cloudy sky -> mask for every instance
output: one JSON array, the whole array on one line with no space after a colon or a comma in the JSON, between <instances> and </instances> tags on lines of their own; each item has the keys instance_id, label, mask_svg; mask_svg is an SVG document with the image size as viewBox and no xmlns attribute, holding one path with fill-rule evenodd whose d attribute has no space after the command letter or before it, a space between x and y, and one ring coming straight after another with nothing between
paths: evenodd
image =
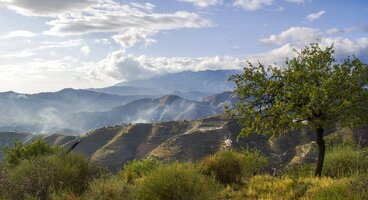
<instances>
[{"instance_id":1,"label":"cloudy sky","mask_svg":"<svg viewBox=\"0 0 368 200\"><path fill-rule=\"evenodd\" d=\"M30 93L45 91L55 91L66 87L87 88L109 86L118 82L151 77L160 74L190 70L194 71L212 69L242 69L246 60L263 62L268 64L279 63L287 57L293 57L293 49L298 49L312 42L318 42L323 46L334 44L337 58L353 54L368 62L368 0L336 0L332 1L310 0L138 0L0 0L0 91L11 91Z\"/></svg>"}]
</instances>

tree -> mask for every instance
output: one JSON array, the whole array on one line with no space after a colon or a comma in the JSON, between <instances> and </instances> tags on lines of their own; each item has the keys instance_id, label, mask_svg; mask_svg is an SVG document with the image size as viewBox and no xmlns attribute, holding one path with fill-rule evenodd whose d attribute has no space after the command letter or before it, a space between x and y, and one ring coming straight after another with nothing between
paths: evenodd
<instances>
[{"instance_id":1,"label":"tree","mask_svg":"<svg viewBox=\"0 0 368 200\"><path fill-rule=\"evenodd\" d=\"M321 176L325 152L325 143L323 137L325 129L338 123L352 126L367 123L368 87L368 65L362 63L356 56L348 57L338 64L333 56L333 46L323 49L317 44L312 44L297 53L296 58L286 59L285 65L281 67L273 66L266 66L260 63L254 65L248 62L249 67L245 67L243 73L234 75L229 79L237 84L234 92L239 98L241 102L226 110L243 125L240 136L245 136L251 133L280 135L306 127L313 128L316 132L316 142L319 150L315 174L317 176Z\"/></svg>"},{"instance_id":2,"label":"tree","mask_svg":"<svg viewBox=\"0 0 368 200\"><path fill-rule=\"evenodd\" d=\"M5 153L4 161L8 166L12 167L16 166L23 160L27 159L31 159L39 156L46 155L54 153L57 149L50 146L43 140L42 139L38 139L28 144L24 144L20 141L16 140L13 147L9 147L7 146L3 148L3 152Z\"/></svg>"}]
</instances>

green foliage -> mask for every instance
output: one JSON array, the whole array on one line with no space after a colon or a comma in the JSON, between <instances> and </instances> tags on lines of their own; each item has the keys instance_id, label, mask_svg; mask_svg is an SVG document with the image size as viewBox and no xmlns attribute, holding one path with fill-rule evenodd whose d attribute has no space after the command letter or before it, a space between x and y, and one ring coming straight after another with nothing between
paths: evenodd
<instances>
[{"instance_id":1,"label":"green foliage","mask_svg":"<svg viewBox=\"0 0 368 200\"><path fill-rule=\"evenodd\" d=\"M72 191L78 194L82 193L88 186L90 181L104 173L102 169L95 164L89 161L85 156L79 154L73 153L69 153L61 152L54 155L47 157L47 161L54 167L55 175L54 173L55 183L60 185L60 189Z\"/></svg>"},{"instance_id":2,"label":"green foliage","mask_svg":"<svg viewBox=\"0 0 368 200\"><path fill-rule=\"evenodd\" d=\"M267 158L262 156L256 151L245 151L242 153L238 153L234 151L230 150L223 150L212 156L210 156L201 161L200 165L201 167L202 173L213 176L222 183L227 184L237 183L241 183L243 178L250 177L257 173L261 172L267 163Z\"/></svg>"},{"instance_id":3,"label":"green foliage","mask_svg":"<svg viewBox=\"0 0 368 200\"><path fill-rule=\"evenodd\" d=\"M304 164L300 165L294 164L292 165L290 165L286 166L284 170L283 175L288 176L293 178L304 177L309 177L313 176L314 172L314 166L310 164Z\"/></svg>"},{"instance_id":4,"label":"green foliage","mask_svg":"<svg viewBox=\"0 0 368 200\"><path fill-rule=\"evenodd\" d=\"M243 157L245 163L243 167L243 177L249 178L257 174L263 173L268 164L269 160L267 157L261 155L260 151L259 151L255 149L244 149L241 153Z\"/></svg>"},{"instance_id":5,"label":"green foliage","mask_svg":"<svg viewBox=\"0 0 368 200\"><path fill-rule=\"evenodd\" d=\"M344 180L342 181L336 181L332 184L329 184L325 186L320 187L312 189L306 196L306 199L321 200L327 200L334 199L343 200L347 199L351 200L355 199L358 200L358 198L357 194L351 193L351 189L349 185L348 181ZM322 185L317 185L320 186Z\"/></svg>"},{"instance_id":6,"label":"green foliage","mask_svg":"<svg viewBox=\"0 0 368 200\"><path fill-rule=\"evenodd\" d=\"M82 200L82 197L79 196L71 192L65 191L63 191L59 193L55 193L51 194L50 199L53 200Z\"/></svg>"},{"instance_id":7,"label":"green foliage","mask_svg":"<svg viewBox=\"0 0 368 200\"><path fill-rule=\"evenodd\" d=\"M153 159L144 159L142 160L135 160L131 161L124 165L124 168L122 172L121 173L124 178L126 182L130 183L134 183L134 180L146 175L161 165L162 164L158 161Z\"/></svg>"},{"instance_id":8,"label":"green foliage","mask_svg":"<svg viewBox=\"0 0 368 200\"><path fill-rule=\"evenodd\" d=\"M362 174L362 175L350 181L350 185L349 183L350 189L350 193L356 195L356 199L368 199L368 174Z\"/></svg>"},{"instance_id":9,"label":"green foliage","mask_svg":"<svg viewBox=\"0 0 368 200\"><path fill-rule=\"evenodd\" d=\"M332 134L325 137L325 141L327 148L327 150L332 150L336 148L343 147L355 147L357 146L352 134L345 134L347 135L340 134L334 133L336 134Z\"/></svg>"},{"instance_id":10,"label":"green foliage","mask_svg":"<svg viewBox=\"0 0 368 200\"><path fill-rule=\"evenodd\" d=\"M1 188L4 192L6 197L10 199L23 199L28 196L29 197L37 197L41 199L46 199L55 186L53 185L54 181L54 171L53 167L50 163L46 162L44 158L33 158L35 159L24 160L19 163L16 167L14 167L8 171L8 183L7 188Z\"/></svg>"},{"instance_id":11,"label":"green foliage","mask_svg":"<svg viewBox=\"0 0 368 200\"><path fill-rule=\"evenodd\" d=\"M324 170L324 175L334 177L336 178L341 177L347 177L355 175L359 175L359 173L364 173L368 172L368 149L364 149L358 150L348 146L346 147L337 147L332 150L327 152L326 155Z\"/></svg>"},{"instance_id":12,"label":"green foliage","mask_svg":"<svg viewBox=\"0 0 368 200\"><path fill-rule=\"evenodd\" d=\"M41 139L38 139L28 144L23 144L23 143L19 141L15 141L13 147L4 147L3 151L4 151L5 155L4 160L5 164L9 165L10 166L15 166L19 164L22 160L29 159L40 156L45 155L49 155L56 151L57 150L49 146L46 142Z\"/></svg>"},{"instance_id":13,"label":"green foliage","mask_svg":"<svg viewBox=\"0 0 368 200\"><path fill-rule=\"evenodd\" d=\"M93 181L90 185L88 191L83 195L83 199L90 200L121 200L130 199L130 193L131 191L130 186L117 176L106 178L101 178Z\"/></svg>"},{"instance_id":14,"label":"green foliage","mask_svg":"<svg viewBox=\"0 0 368 200\"><path fill-rule=\"evenodd\" d=\"M345 59L342 63L338 64L333 56L334 51L332 46L323 50L316 44L312 44L299 52L296 58L286 61L284 67L269 66L267 67L259 63L257 66L249 63L249 67L245 67L243 74L235 75L230 78L237 86L234 92L240 99L241 101L231 109L227 111L238 119L244 127L241 132L241 137L251 133L270 134L276 135L285 133L291 129L299 129L305 126L317 128L324 128L339 121L345 124L357 124L357 122L363 123L365 114L367 110L368 95L368 91L366 87L368 84L368 65L362 63L359 59L354 57Z\"/></svg>"},{"instance_id":15,"label":"green foliage","mask_svg":"<svg viewBox=\"0 0 368 200\"><path fill-rule=\"evenodd\" d=\"M165 165L161 166L156 169L139 181L135 194L135 198L142 200L148 199L151 200L184 200L191 199L195 200L216 199L219 191L219 186L214 179L210 177L202 175L197 170L193 165L189 164L185 164L173 163L174 164Z\"/></svg>"},{"instance_id":16,"label":"green foliage","mask_svg":"<svg viewBox=\"0 0 368 200\"><path fill-rule=\"evenodd\" d=\"M54 155L33 157L33 159L26 159L21 161L18 165L6 170L6 185L1 184L2 195L10 199L23 199L27 196L42 199L49 199L50 194L51 194L63 191L69 191L76 194L80 194L85 191L88 186L90 181L101 174L101 170L82 156L73 153L67 154L64 152L59 152Z\"/></svg>"},{"instance_id":17,"label":"green foliage","mask_svg":"<svg viewBox=\"0 0 368 200\"><path fill-rule=\"evenodd\" d=\"M248 182L248 186L246 190L247 197L250 199L280 199L289 200L287 199L293 200L302 197L311 186L311 183L305 180L294 179L287 177L279 177L281 178L272 177L268 175L262 176L255 176Z\"/></svg>"}]
</instances>

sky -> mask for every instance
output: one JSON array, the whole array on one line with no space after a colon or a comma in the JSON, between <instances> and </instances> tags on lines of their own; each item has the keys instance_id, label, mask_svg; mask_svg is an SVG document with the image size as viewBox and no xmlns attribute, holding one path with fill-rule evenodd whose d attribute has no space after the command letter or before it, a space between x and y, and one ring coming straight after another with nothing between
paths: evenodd
<instances>
[{"instance_id":1,"label":"sky","mask_svg":"<svg viewBox=\"0 0 368 200\"><path fill-rule=\"evenodd\" d=\"M360 0L235 0L74 0L0 0L0 91L14 91L24 93L33 93L59 90L63 88L93 88L110 86L119 82L148 78L156 75L179 72L189 70L193 71L227 69L241 69L246 66L246 61L282 65L286 57L290 58L295 56L295 51L317 41L323 47L334 45L337 59L342 59L347 56L354 55L367 62L368 58L368 1Z\"/></svg>"}]
</instances>

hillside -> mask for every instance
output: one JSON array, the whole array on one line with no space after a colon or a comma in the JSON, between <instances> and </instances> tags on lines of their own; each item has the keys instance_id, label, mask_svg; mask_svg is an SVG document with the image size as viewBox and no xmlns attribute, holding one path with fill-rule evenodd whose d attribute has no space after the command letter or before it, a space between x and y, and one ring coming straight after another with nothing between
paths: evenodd
<instances>
[{"instance_id":1,"label":"hillside","mask_svg":"<svg viewBox=\"0 0 368 200\"><path fill-rule=\"evenodd\" d=\"M71 115L67 118L72 126L80 126L84 129L90 129L103 126L109 126L124 123L156 122L162 121L181 120L189 120L198 118L202 118L222 113L223 110L210 106L210 102L198 102L182 98L178 96L168 95L160 98L140 99L121 106L116 107L108 111L102 112L82 112ZM72 124L76 122L78 124Z\"/></svg>"},{"instance_id":2,"label":"hillside","mask_svg":"<svg viewBox=\"0 0 368 200\"><path fill-rule=\"evenodd\" d=\"M229 76L240 72L235 70L207 70L205 71L201 71L195 72L191 71L187 71L176 73L170 73L154 77L147 79L122 82L110 87L90 89L91 90L105 93L123 95L150 95L155 96L172 95L176 95L193 100L201 101L205 97L218 93L231 90L234 85L228 81Z\"/></svg>"},{"instance_id":3,"label":"hillside","mask_svg":"<svg viewBox=\"0 0 368 200\"><path fill-rule=\"evenodd\" d=\"M140 96L122 96L84 90L64 89L57 92L53 92L33 94L23 94L12 92L8 92L0 93L0 131L11 131L15 130L23 132L47 132L51 131L56 132L61 132L66 135L69 132L63 132L59 129L72 129L71 133L79 133L84 131L79 125L71 126L65 122L65 116L71 113L87 111L91 112L98 111L105 111L143 97Z\"/></svg>"},{"instance_id":4,"label":"hillside","mask_svg":"<svg viewBox=\"0 0 368 200\"><path fill-rule=\"evenodd\" d=\"M58 133L72 135L77 135L93 128L97 128L103 126L119 124L124 122L128 123L135 122L150 122L200 118L224 112L223 111L223 105L226 101L231 102L233 98L225 94L234 87L228 80L229 75L239 72L234 70L208 70L195 72L188 71L157 76L149 79L124 82L110 87L94 89L74 89L68 88L55 92L46 92L34 94L25 94L13 92L6 92L0 93L0 131L6 132L10 131L40 133ZM181 99L168 104L164 101L163 103L158 103L160 98L166 98L166 96L177 96ZM207 98L213 96L213 100ZM124 106L129 103L129 106Z\"/></svg>"},{"instance_id":5,"label":"hillside","mask_svg":"<svg viewBox=\"0 0 368 200\"><path fill-rule=\"evenodd\" d=\"M232 148L238 149L247 148L255 148L261 151L262 154L271 158L272 166L278 166L293 163L311 162L315 161L314 146L312 141L314 141L314 133L306 130L285 135L286 136L270 138L266 136L254 135L238 140L236 138L241 128L234 121L223 115L190 121L185 120L155 123L142 123L122 125L100 128L84 134L79 137L75 136L66 136L58 134L50 135L35 135L23 133L0 133L0 148L10 144L16 139L26 143L34 139L40 137L51 145L58 146L68 149L80 138L81 141L74 150L85 155L90 159L114 171L119 169L129 160L149 157L167 161L173 160L186 161L196 161L213 154L217 152L224 147L224 141L230 138L233 142ZM367 146L368 137L366 133L367 129L363 129L359 132L343 129L337 131L331 129L326 133L332 135L326 137L338 141L352 137L354 141L362 146Z\"/></svg>"}]
</instances>

